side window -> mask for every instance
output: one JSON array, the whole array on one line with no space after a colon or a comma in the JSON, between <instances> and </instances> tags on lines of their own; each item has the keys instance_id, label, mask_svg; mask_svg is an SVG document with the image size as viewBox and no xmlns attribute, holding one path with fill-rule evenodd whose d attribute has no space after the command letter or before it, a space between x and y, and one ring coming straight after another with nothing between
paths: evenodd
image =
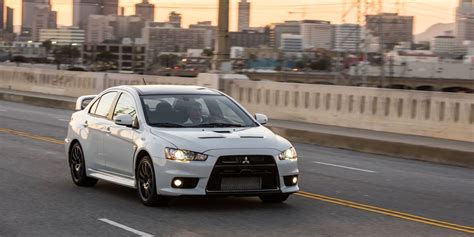
<instances>
[{"instance_id":1,"label":"side window","mask_svg":"<svg viewBox=\"0 0 474 237\"><path fill-rule=\"evenodd\" d=\"M89 111L90 114L95 114L95 112L97 108L98 104L100 100L100 99L101 98L97 99L91 107Z\"/></svg>"},{"instance_id":2,"label":"side window","mask_svg":"<svg viewBox=\"0 0 474 237\"><path fill-rule=\"evenodd\" d=\"M110 92L102 96L96 109L95 114L99 116L108 117L111 106L117 94L117 92Z\"/></svg>"},{"instance_id":3,"label":"side window","mask_svg":"<svg viewBox=\"0 0 474 237\"><path fill-rule=\"evenodd\" d=\"M118 101L113 114L113 118L114 120L117 115L126 114L132 115L131 116L134 120L136 116L136 108L135 103L132 97L129 95L125 93L122 93Z\"/></svg>"}]
</instances>

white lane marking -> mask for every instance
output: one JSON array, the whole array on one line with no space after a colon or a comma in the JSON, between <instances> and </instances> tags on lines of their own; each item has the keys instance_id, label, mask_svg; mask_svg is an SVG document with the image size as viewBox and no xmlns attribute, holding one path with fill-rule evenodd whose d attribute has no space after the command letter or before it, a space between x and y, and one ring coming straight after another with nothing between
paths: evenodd
<instances>
[{"instance_id":1,"label":"white lane marking","mask_svg":"<svg viewBox=\"0 0 474 237\"><path fill-rule=\"evenodd\" d=\"M105 218L99 218L98 220L109 224L114 226L125 230L133 233L139 236L146 237L152 237L154 236L147 233L140 231L137 230L121 224L110 220Z\"/></svg>"},{"instance_id":2,"label":"white lane marking","mask_svg":"<svg viewBox=\"0 0 474 237\"><path fill-rule=\"evenodd\" d=\"M329 163L319 162L314 161L313 163L314 163L330 166L342 168L353 170L365 172L370 173L378 173L375 171L369 170L356 168L352 167L345 166L334 164Z\"/></svg>"},{"instance_id":3,"label":"white lane marking","mask_svg":"<svg viewBox=\"0 0 474 237\"><path fill-rule=\"evenodd\" d=\"M58 120L68 122L70 121L67 119L62 119L58 118Z\"/></svg>"}]
</instances>

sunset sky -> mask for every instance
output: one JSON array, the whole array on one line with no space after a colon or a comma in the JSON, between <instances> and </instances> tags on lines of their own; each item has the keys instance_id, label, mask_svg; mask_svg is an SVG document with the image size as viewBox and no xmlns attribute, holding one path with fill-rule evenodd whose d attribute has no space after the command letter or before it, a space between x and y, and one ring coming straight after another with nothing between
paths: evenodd
<instances>
[{"instance_id":1,"label":"sunset sky","mask_svg":"<svg viewBox=\"0 0 474 237\"><path fill-rule=\"evenodd\" d=\"M303 8L306 12L306 19L328 20L334 23L341 23L342 19L343 0L249 0L252 4L251 26L263 26L270 23L279 22L286 20L301 20L303 17ZM405 15L415 15L415 33L423 32L428 27L436 23L441 22L445 23L454 22L454 13L458 0L400 0L405 3L401 5L401 13ZM161 21L167 20L167 16L170 11L176 11L183 14L183 20L184 26L194 23L198 21L211 20L216 24L217 14L216 8L218 0L148 0L156 5L156 20ZM71 25L72 19L72 0L51 0L54 10L58 11L58 25ZM21 25L21 4L22 0L6 0L6 5L15 8L15 25ZM125 14L129 15L134 13L134 5L142 0L120 0L120 5L126 8ZM236 29L237 19L237 2L240 0L231 0L232 7L231 12L232 31ZM383 0L384 6L384 12L395 12L395 0ZM354 8L348 13L347 22L356 22L356 9ZM297 12L289 15L289 11ZM350 2L353 0L344 0Z\"/></svg>"}]
</instances>

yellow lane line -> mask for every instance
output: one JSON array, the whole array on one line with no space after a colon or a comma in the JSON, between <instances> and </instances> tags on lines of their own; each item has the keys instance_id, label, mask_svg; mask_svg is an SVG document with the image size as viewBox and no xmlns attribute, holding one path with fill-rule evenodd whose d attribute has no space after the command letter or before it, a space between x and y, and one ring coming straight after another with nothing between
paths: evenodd
<instances>
[{"instance_id":1,"label":"yellow lane line","mask_svg":"<svg viewBox=\"0 0 474 237\"><path fill-rule=\"evenodd\" d=\"M380 214L399 218L412 221L426 224L458 231L474 234L474 227L464 226L446 222L431 219L400 212L390 210L367 205L330 197L310 193L302 191L295 194L297 195L312 199L349 207L366 211Z\"/></svg>"},{"instance_id":2,"label":"yellow lane line","mask_svg":"<svg viewBox=\"0 0 474 237\"><path fill-rule=\"evenodd\" d=\"M30 138L36 140L47 142L55 144L62 145L64 144L64 141L58 140L53 138L35 135L30 133L19 131L14 130L6 128L0 128L0 132L8 133L8 134L25 137Z\"/></svg>"},{"instance_id":3,"label":"yellow lane line","mask_svg":"<svg viewBox=\"0 0 474 237\"><path fill-rule=\"evenodd\" d=\"M441 224L450 225L457 227L473 230L474 232L474 227L465 226L451 223L432 219L424 217L414 215L410 214L382 208L374 206L372 206L360 203L357 203L346 200L339 199L327 196L301 191L299 192L306 195L308 195L319 198L332 200L342 202L349 204L356 205L368 208L375 209L381 211L394 213L395 214L407 216L412 218L421 219L426 220L424 221L436 222Z\"/></svg>"},{"instance_id":4,"label":"yellow lane line","mask_svg":"<svg viewBox=\"0 0 474 237\"><path fill-rule=\"evenodd\" d=\"M447 222L432 219L401 212L396 211L354 202L322 195L301 191L295 194L297 195L312 199L349 207L370 212L376 213L399 218L412 221L426 224L439 227L460 231L462 232L474 234L474 227L465 226ZM0 132L4 132L9 134L14 135L30 138L36 140L57 144L61 145L64 144L64 141L58 140L53 138L35 135L30 133L19 131L14 130L6 128L0 128Z\"/></svg>"}]
</instances>

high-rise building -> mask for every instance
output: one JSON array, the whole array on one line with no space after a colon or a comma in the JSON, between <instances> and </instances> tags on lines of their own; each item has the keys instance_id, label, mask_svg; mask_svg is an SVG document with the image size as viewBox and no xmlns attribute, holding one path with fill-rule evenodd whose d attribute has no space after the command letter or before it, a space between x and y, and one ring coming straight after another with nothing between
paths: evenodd
<instances>
[{"instance_id":1,"label":"high-rise building","mask_svg":"<svg viewBox=\"0 0 474 237\"><path fill-rule=\"evenodd\" d=\"M250 25L250 15L251 3L246 0L242 0L242 1L238 3L238 31L241 32L241 31L249 29Z\"/></svg>"},{"instance_id":2,"label":"high-rise building","mask_svg":"<svg viewBox=\"0 0 474 237\"><path fill-rule=\"evenodd\" d=\"M461 45L464 41L469 40L474 41L474 0L459 0L459 4L456 10L456 21L455 34L459 45Z\"/></svg>"},{"instance_id":3,"label":"high-rise building","mask_svg":"<svg viewBox=\"0 0 474 237\"><path fill-rule=\"evenodd\" d=\"M73 25L74 27L78 27L82 29L86 29L87 25L87 21L90 15L97 15L101 14L100 7L100 0L73 0Z\"/></svg>"},{"instance_id":4,"label":"high-rise building","mask_svg":"<svg viewBox=\"0 0 474 237\"><path fill-rule=\"evenodd\" d=\"M285 52L301 52L303 49L303 38L301 35L289 34L282 34L280 37L281 42L280 43L280 49Z\"/></svg>"},{"instance_id":5,"label":"high-rise building","mask_svg":"<svg viewBox=\"0 0 474 237\"><path fill-rule=\"evenodd\" d=\"M73 0L73 26L78 27L85 30L88 24L87 21L90 15L117 15L119 7L118 0Z\"/></svg>"},{"instance_id":6,"label":"high-rise building","mask_svg":"<svg viewBox=\"0 0 474 237\"><path fill-rule=\"evenodd\" d=\"M31 37L33 41L39 41L40 39L40 30L43 29L52 29L57 28L57 12L51 10L51 5L47 4L38 4L35 8L33 18L32 28L31 33Z\"/></svg>"},{"instance_id":7,"label":"high-rise building","mask_svg":"<svg viewBox=\"0 0 474 237\"><path fill-rule=\"evenodd\" d=\"M155 5L148 2L150 1L146 0L143 0L142 2L135 5L135 15L139 16L143 18L147 21L151 21L152 22L154 21Z\"/></svg>"},{"instance_id":8,"label":"high-rise building","mask_svg":"<svg viewBox=\"0 0 474 237\"><path fill-rule=\"evenodd\" d=\"M114 19L114 16L92 15L90 15L87 20L86 35L86 43L101 43L107 40L115 40L114 29L111 25L111 23Z\"/></svg>"},{"instance_id":9,"label":"high-rise building","mask_svg":"<svg viewBox=\"0 0 474 237\"><path fill-rule=\"evenodd\" d=\"M13 18L14 20L14 10L15 9L8 7L6 9L6 26L5 28L7 33L13 33L14 31Z\"/></svg>"},{"instance_id":10,"label":"high-rise building","mask_svg":"<svg viewBox=\"0 0 474 237\"><path fill-rule=\"evenodd\" d=\"M45 4L44 0L22 0L22 13L21 18L22 16L22 22L20 35L22 36L22 39L27 39L27 40L31 39L32 32L33 20L35 13L34 14L35 10L37 4ZM47 0L46 0L46 4L47 4Z\"/></svg>"},{"instance_id":11,"label":"high-rise building","mask_svg":"<svg viewBox=\"0 0 474 237\"><path fill-rule=\"evenodd\" d=\"M4 0L0 0L0 29L3 30L4 28L4 8L5 10Z\"/></svg>"},{"instance_id":12,"label":"high-rise building","mask_svg":"<svg viewBox=\"0 0 474 237\"><path fill-rule=\"evenodd\" d=\"M110 23L110 24L114 29L114 35L117 40L121 40L125 38L129 38L134 40L142 37L142 30L145 26L145 21L143 18L136 16L115 16Z\"/></svg>"},{"instance_id":13,"label":"high-rise building","mask_svg":"<svg viewBox=\"0 0 474 237\"><path fill-rule=\"evenodd\" d=\"M272 28L270 34L270 46L277 48L280 48L281 42L281 38L282 34L290 34L299 35L300 33L300 22L298 21L286 21L283 23L276 23L272 25Z\"/></svg>"},{"instance_id":14,"label":"high-rise building","mask_svg":"<svg viewBox=\"0 0 474 237\"><path fill-rule=\"evenodd\" d=\"M100 0L100 13L103 15L116 15L118 14L119 4L119 0Z\"/></svg>"},{"instance_id":15,"label":"high-rise building","mask_svg":"<svg viewBox=\"0 0 474 237\"><path fill-rule=\"evenodd\" d=\"M206 31L205 36L205 40L204 38L205 43L204 44L206 48L213 48L215 44L215 38L217 30L217 27L212 25L212 22L210 21L202 21L195 24L193 24L189 25L189 29L203 29Z\"/></svg>"},{"instance_id":16,"label":"high-rise building","mask_svg":"<svg viewBox=\"0 0 474 237\"><path fill-rule=\"evenodd\" d=\"M305 20L301 22L300 29L300 34L303 38L303 46L306 50L306 48L318 48L330 50L332 47L333 26L331 25L329 21L311 20Z\"/></svg>"},{"instance_id":17,"label":"high-rise building","mask_svg":"<svg viewBox=\"0 0 474 237\"><path fill-rule=\"evenodd\" d=\"M173 11L169 14L169 23L173 25L178 28L182 27L181 26L182 17L181 14L177 13Z\"/></svg>"},{"instance_id":18,"label":"high-rise building","mask_svg":"<svg viewBox=\"0 0 474 237\"><path fill-rule=\"evenodd\" d=\"M88 20L88 24L86 32L86 42L91 43L101 43L107 40L121 40L125 38L130 38L132 39L141 38L142 34L142 30L145 26L145 22L143 18L136 16L129 16L107 15L91 15Z\"/></svg>"},{"instance_id":19,"label":"high-rise building","mask_svg":"<svg viewBox=\"0 0 474 237\"><path fill-rule=\"evenodd\" d=\"M440 56L445 56L453 54L460 51L461 47L458 46L457 41L455 37L451 36L441 35L443 36L437 36L432 40L431 45L431 51L436 54Z\"/></svg>"},{"instance_id":20,"label":"high-rise building","mask_svg":"<svg viewBox=\"0 0 474 237\"><path fill-rule=\"evenodd\" d=\"M263 32L248 30L244 30L240 32L231 32L229 33L230 41L230 46L244 47L249 48L255 48L261 46L268 46L269 44L269 32Z\"/></svg>"},{"instance_id":21,"label":"high-rise building","mask_svg":"<svg viewBox=\"0 0 474 237\"><path fill-rule=\"evenodd\" d=\"M147 44L150 50L157 54L161 52L185 52L189 49L201 49L205 48L205 40L206 30L202 29L190 29L178 28L171 25L162 26L150 24L148 23L143 32L143 37L145 44Z\"/></svg>"},{"instance_id":22,"label":"high-rise building","mask_svg":"<svg viewBox=\"0 0 474 237\"><path fill-rule=\"evenodd\" d=\"M393 49L395 45L399 44L401 42L413 42L413 34L414 16L401 16L396 13L382 13L375 15L367 15L366 20L367 24L366 27L371 33L373 35L380 38L380 42L383 42L385 49Z\"/></svg>"},{"instance_id":23,"label":"high-rise building","mask_svg":"<svg viewBox=\"0 0 474 237\"><path fill-rule=\"evenodd\" d=\"M358 51L361 39L361 29L360 25L356 24L340 24L335 26L334 33L334 50L342 52L356 52Z\"/></svg>"},{"instance_id":24,"label":"high-rise building","mask_svg":"<svg viewBox=\"0 0 474 237\"><path fill-rule=\"evenodd\" d=\"M85 40L85 31L81 29L74 27L59 27L61 28L53 29L41 29L40 32L40 40L38 41L43 42L49 40L53 42L57 45L67 45L76 44L80 45L84 44Z\"/></svg>"}]
</instances>

